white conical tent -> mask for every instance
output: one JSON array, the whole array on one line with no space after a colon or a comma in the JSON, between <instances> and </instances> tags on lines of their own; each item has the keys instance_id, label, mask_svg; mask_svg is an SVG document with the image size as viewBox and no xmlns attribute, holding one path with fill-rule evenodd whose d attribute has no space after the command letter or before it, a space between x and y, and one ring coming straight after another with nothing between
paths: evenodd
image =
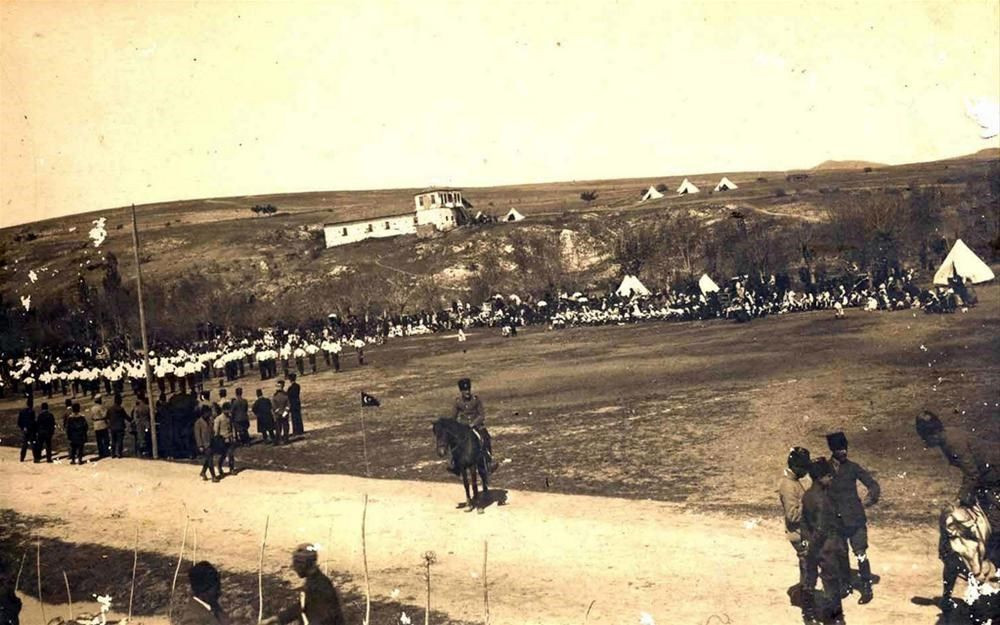
<instances>
[{"instance_id":1,"label":"white conical tent","mask_svg":"<svg viewBox=\"0 0 1000 625\"><path fill-rule=\"evenodd\" d=\"M503 221L510 222L522 221L525 217L512 207L503 219Z\"/></svg>"},{"instance_id":2,"label":"white conical tent","mask_svg":"<svg viewBox=\"0 0 1000 625\"><path fill-rule=\"evenodd\" d=\"M688 194L697 193L700 191L698 187L685 178L682 183L677 190L677 194Z\"/></svg>"},{"instance_id":3,"label":"white conical tent","mask_svg":"<svg viewBox=\"0 0 1000 625\"><path fill-rule=\"evenodd\" d=\"M645 201L653 199L658 199L664 197L655 187L651 186L649 188L643 196L641 201Z\"/></svg>"},{"instance_id":4,"label":"white conical tent","mask_svg":"<svg viewBox=\"0 0 1000 625\"><path fill-rule=\"evenodd\" d=\"M991 280L995 277L993 272L962 240L958 239L935 274L933 280L934 284L946 285L951 277L956 274L963 279L976 283L986 282Z\"/></svg>"},{"instance_id":5,"label":"white conical tent","mask_svg":"<svg viewBox=\"0 0 1000 625\"><path fill-rule=\"evenodd\" d=\"M718 184L714 189L715 192L725 191L737 189L739 187L727 178L728 177L723 177Z\"/></svg>"},{"instance_id":6,"label":"white conical tent","mask_svg":"<svg viewBox=\"0 0 1000 625\"><path fill-rule=\"evenodd\" d=\"M616 294L623 297L642 296L646 296L651 295L649 291L639 280L636 276L630 275L626 275L623 279L620 285L616 291Z\"/></svg>"},{"instance_id":7,"label":"white conical tent","mask_svg":"<svg viewBox=\"0 0 1000 625\"><path fill-rule=\"evenodd\" d=\"M703 274L699 280L699 287L703 294L707 294L713 292L718 292L720 289L718 285L706 274Z\"/></svg>"}]
</instances>

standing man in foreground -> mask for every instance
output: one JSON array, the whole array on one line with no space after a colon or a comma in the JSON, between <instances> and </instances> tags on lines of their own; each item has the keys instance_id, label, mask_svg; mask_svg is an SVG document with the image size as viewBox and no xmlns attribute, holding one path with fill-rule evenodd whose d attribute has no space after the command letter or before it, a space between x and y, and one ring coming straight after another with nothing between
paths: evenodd
<instances>
[{"instance_id":1,"label":"standing man in foreground","mask_svg":"<svg viewBox=\"0 0 1000 625\"><path fill-rule=\"evenodd\" d=\"M237 431L237 438L241 445L249 445L250 441L249 426L250 426L249 415L249 406L247 400L243 398L243 391L241 387L237 387L235 390L236 397L231 403L232 418Z\"/></svg>"},{"instance_id":2,"label":"standing man in foreground","mask_svg":"<svg viewBox=\"0 0 1000 625\"><path fill-rule=\"evenodd\" d=\"M857 558L861 586L858 604L867 604L873 600L871 563L867 555L868 541L865 508L874 505L879 500L880 489L878 482L860 465L848 459L848 442L844 432L835 432L827 435L828 445L832 453L833 479L829 492L842 522L842 536ZM852 591L850 562L845 543L840 568L843 575L843 592L848 593ZM867 490L867 496L863 504L858 495L857 482L861 483Z\"/></svg>"},{"instance_id":3,"label":"standing man in foreground","mask_svg":"<svg viewBox=\"0 0 1000 625\"><path fill-rule=\"evenodd\" d=\"M278 445L279 441L286 444L289 442L289 430L290 410L288 394L285 392L283 380L278 380L275 392L272 397L271 401L275 425L273 440L273 445Z\"/></svg>"},{"instance_id":4,"label":"standing man in foreground","mask_svg":"<svg viewBox=\"0 0 1000 625\"><path fill-rule=\"evenodd\" d=\"M294 372L289 374L290 384L287 391L291 421L291 430L293 435L300 435L304 433L301 406L301 388L297 381L297 377Z\"/></svg>"},{"instance_id":5,"label":"standing man in foreground","mask_svg":"<svg viewBox=\"0 0 1000 625\"><path fill-rule=\"evenodd\" d=\"M293 554L292 566L297 575L305 581L297 601L277 615L261 621L260 625L286 625L297 621L310 625L346 625L342 611L340 597L328 577L321 572L317 564L317 548L311 544L301 544Z\"/></svg>"},{"instance_id":6,"label":"standing man in foreground","mask_svg":"<svg viewBox=\"0 0 1000 625\"><path fill-rule=\"evenodd\" d=\"M26 406L18 413L17 425L22 433L22 443L20 453L20 462L24 462L28 450L31 449L34 455L35 440L37 433L37 418L33 406L33 397L26 397ZM37 455L35 455L36 460L37 462Z\"/></svg>"},{"instance_id":7,"label":"standing man in foreground","mask_svg":"<svg viewBox=\"0 0 1000 625\"><path fill-rule=\"evenodd\" d=\"M787 465L779 482L777 491L784 513L786 537L790 542L797 556L799 573L798 591L801 602L806 593L812 593L813 587L806 587L807 579L807 549L801 535L802 501L805 490L801 481L808 474L810 462L810 454L807 448L795 447L790 450L787 460ZM802 602L804 620L815 617L805 614L805 603Z\"/></svg>"},{"instance_id":8,"label":"standing man in foreground","mask_svg":"<svg viewBox=\"0 0 1000 625\"><path fill-rule=\"evenodd\" d=\"M803 497L801 533L807 551L806 562L807 577L804 588L813 589L818 575L823 581L824 608L829 619L817 620L818 613L813 592L803 593L803 620L806 625L818 625L822 622L832 625L844 625L841 590L842 574L839 569L842 561L842 551L846 549L841 533L840 520L829 492L833 479L833 466L824 458L819 458L811 464L809 472L812 484Z\"/></svg>"}]
</instances>

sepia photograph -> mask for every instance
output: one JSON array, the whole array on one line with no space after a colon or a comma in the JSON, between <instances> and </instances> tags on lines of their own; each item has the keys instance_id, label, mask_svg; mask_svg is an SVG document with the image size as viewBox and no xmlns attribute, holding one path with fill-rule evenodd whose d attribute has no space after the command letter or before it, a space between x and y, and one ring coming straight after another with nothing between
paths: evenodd
<instances>
[{"instance_id":1,"label":"sepia photograph","mask_svg":"<svg viewBox=\"0 0 1000 625\"><path fill-rule=\"evenodd\" d=\"M1000 0L508 0L261 0L0 0L0 625L1000 625Z\"/></svg>"}]
</instances>

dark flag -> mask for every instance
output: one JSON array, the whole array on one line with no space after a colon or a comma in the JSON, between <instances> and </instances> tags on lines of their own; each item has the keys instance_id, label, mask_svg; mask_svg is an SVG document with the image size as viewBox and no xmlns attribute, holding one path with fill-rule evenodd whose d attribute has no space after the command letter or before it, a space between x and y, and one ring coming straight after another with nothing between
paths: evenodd
<instances>
[{"instance_id":1,"label":"dark flag","mask_svg":"<svg viewBox=\"0 0 1000 625\"><path fill-rule=\"evenodd\" d=\"M364 392L361 392L361 403L362 407L376 407L380 406L379 400L375 397Z\"/></svg>"}]
</instances>

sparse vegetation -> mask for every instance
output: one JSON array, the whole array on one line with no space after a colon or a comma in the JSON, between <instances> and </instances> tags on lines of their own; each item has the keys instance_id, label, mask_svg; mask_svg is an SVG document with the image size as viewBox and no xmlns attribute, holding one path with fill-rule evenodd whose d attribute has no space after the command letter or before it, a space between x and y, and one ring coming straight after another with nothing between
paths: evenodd
<instances>
[{"instance_id":1,"label":"sparse vegetation","mask_svg":"<svg viewBox=\"0 0 1000 625\"><path fill-rule=\"evenodd\" d=\"M595 191L585 191L580 194L580 199L589 204L597 199L600 195Z\"/></svg>"}]
</instances>

